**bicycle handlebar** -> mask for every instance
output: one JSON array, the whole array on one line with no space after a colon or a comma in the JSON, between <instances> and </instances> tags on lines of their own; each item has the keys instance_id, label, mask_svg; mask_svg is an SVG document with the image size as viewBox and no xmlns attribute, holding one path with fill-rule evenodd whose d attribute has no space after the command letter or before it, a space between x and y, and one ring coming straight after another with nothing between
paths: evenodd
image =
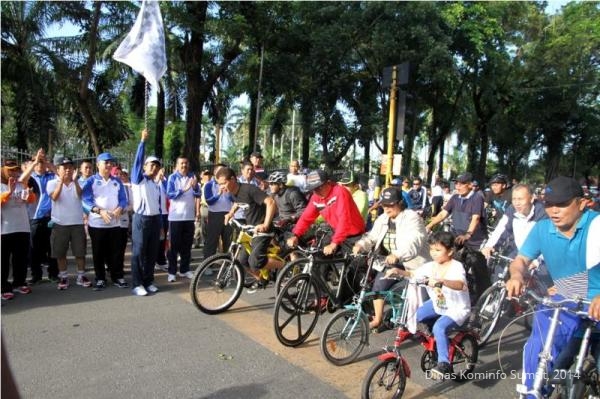
<instances>
[{"instance_id":1,"label":"bicycle handlebar","mask_svg":"<svg viewBox=\"0 0 600 399\"><path fill-rule=\"evenodd\" d=\"M502 255L498 253L495 252L490 255L490 258L496 258L494 259L504 260L510 262L511 262L515 259Z\"/></svg>"},{"instance_id":2,"label":"bicycle handlebar","mask_svg":"<svg viewBox=\"0 0 600 399\"><path fill-rule=\"evenodd\" d=\"M581 310L581 306L586 305L590 306L591 301L584 299L580 297L570 298L566 298L559 300L555 300L549 297L542 297L532 290L526 290L524 295L528 295L538 303L551 308L560 308L582 318L590 318L588 312ZM579 308L575 309L569 308L565 306L570 304L578 306Z\"/></svg>"}]
</instances>

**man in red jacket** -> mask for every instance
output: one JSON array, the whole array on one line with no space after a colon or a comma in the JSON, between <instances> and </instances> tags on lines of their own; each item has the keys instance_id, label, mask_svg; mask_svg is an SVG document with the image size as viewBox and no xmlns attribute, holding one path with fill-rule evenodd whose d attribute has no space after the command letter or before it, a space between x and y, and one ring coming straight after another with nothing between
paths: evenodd
<instances>
[{"instance_id":1,"label":"man in red jacket","mask_svg":"<svg viewBox=\"0 0 600 399\"><path fill-rule=\"evenodd\" d=\"M298 239L307 231L320 214L333 230L330 243L323 248L323 254L328 255L334 254L343 244L349 252L355 242L359 239L365 231L365 223L349 191L344 187L329 180L326 172L322 170L313 170L306 177L306 189L313 192L305 210L298 220L292 232L295 235L287 240L287 244L292 247L298 244Z\"/></svg>"}]
</instances>

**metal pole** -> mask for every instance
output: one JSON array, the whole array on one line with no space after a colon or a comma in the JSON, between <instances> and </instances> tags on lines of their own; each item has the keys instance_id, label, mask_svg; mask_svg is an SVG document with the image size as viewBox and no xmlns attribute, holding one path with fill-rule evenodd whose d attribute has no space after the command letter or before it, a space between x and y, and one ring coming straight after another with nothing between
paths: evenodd
<instances>
[{"instance_id":1,"label":"metal pole","mask_svg":"<svg viewBox=\"0 0 600 399\"><path fill-rule=\"evenodd\" d=\"M387 161L385 185L383 186L387 187L391 185L391 181L393 177L393 171L392 173L393 164L394 142L395 135L396 111L397 82L397 67L393 65L392 72L392 77L390 93L390 107L388 125Z\"/></svg>"}]
</instances>

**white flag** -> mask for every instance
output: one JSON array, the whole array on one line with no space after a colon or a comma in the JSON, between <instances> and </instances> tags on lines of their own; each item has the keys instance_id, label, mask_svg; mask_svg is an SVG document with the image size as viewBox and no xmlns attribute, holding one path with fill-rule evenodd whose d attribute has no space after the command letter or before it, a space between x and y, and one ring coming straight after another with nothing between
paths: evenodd
<instances>
[{"instance_id":1,"label":"white flag","mask_svg":"<svg viewBox=\"0 0 600 399\"><path fill-rule=\"evenodd\" d=\"M156 87L158 86L158 82L167 70L166 59L164 32L163 24L158 2L144 0L136 20L130 32L118 47L113 56L115 60L126 64L136 71L144 76L149 83Z\"/></svg>"}]
</instances>

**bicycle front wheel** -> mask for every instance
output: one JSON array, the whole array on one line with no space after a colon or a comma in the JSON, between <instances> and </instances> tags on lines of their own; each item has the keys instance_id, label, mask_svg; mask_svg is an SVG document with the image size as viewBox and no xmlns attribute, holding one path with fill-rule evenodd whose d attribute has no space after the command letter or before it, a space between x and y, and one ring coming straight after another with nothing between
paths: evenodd
<instances>
[{"instance_id":1,"label":"bicycle front wheel","mask_svg":"<svg viewBox=\"0 0 600 399\"><path fill-rule=\"evenodd\" d=\"M333 364L339 366L350 363L356 359L363 349L367 341L368 327L368 322L366 317L360 315L361 311L353 309L348 309L334 315L325 328L321 336L320 343L321 352L326 359Z\"/></svg>"},{"instance_id":2,"label":"bicycle front wheel","mask_svg":"<svg viewBox=\"0 0 600 399\"><path fill-rule=\"evenodd\" d=\"M362 385L361 399L375 399L377 398L396 399L401 398L406 386L406 375L402 363L399 358L391 358L375 363L369 370Z\"/></svg>"},{"instance_id":3,"label":"bicycle front wheel","mask_svg":"<svg viewBox=\"0 0 600 399\"><path fill-rule=\"evenodd\" d=\"M320 291L310 275L306 274L299 274L291 279L283 288L277 298L274 313L274 327L277 338L283 345L292 347L300 345L310 336L316 325L320 314L326 307L326 298L321 298Z\"/></svg>"},{"instance_id":4,"label":"bicycle front wheel","mask_svg":"<svg viewBox=\"0 0 600 399\"><path fill-rule=\"evenodd\" d=\"M192 301L197 308L201 311L208 314L216 314L224 312L232 306L237 301L241 294L243 287L243 283L244 273L241 266L232 259L231 255L227 254L216 254L206 259L198 268L195 273L190 285L190 294Z\"/></svg>"},{"instance_id":5,"label":"bicycle front wheel","mask_svg":"<svg viewBox=\"0 0 600 399\"><path fill-rule=\"evenodd\" d=\"M479 336L479 346L482 347L487 343L493 333L501 314L504 303L504 299L507 291L502 287L494 285L485 290L475 305L476 318L477 324L480 329Z\"/></svg>"}]
</instances>

